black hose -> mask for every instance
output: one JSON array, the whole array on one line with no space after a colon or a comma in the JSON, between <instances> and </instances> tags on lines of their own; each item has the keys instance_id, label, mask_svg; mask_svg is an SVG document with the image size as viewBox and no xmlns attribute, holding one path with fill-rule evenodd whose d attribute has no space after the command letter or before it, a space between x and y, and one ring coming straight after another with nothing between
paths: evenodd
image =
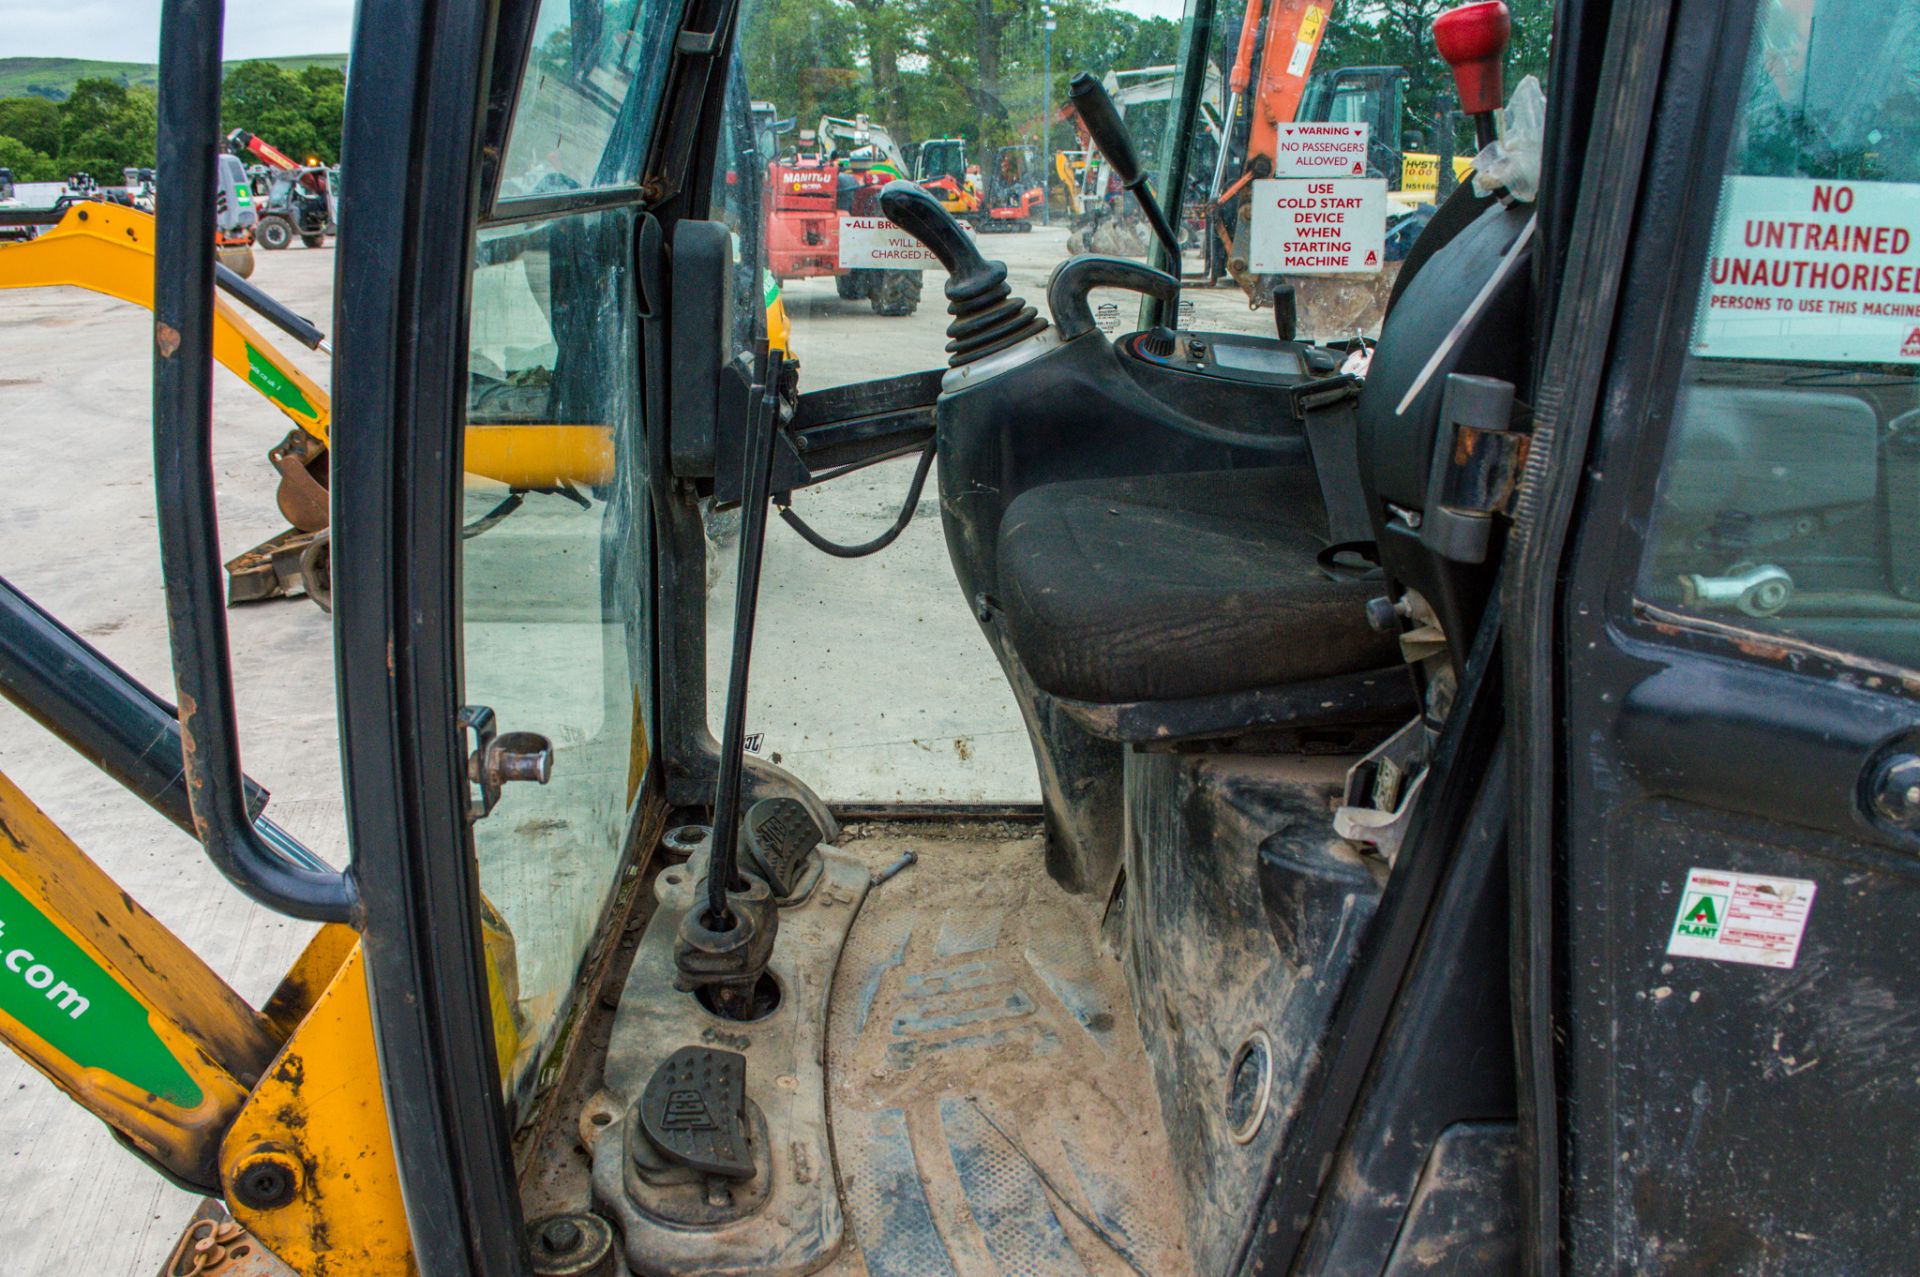
<instances>
[{"instance_id":1,"label":"black hose","mask_svg":"<svg viewBox=\"0 0 1920 1277\"><path fill-rule=\"evenodd\" d=\"M511 489L509 494L485 514L462 528L461 537L463 541L475 538L490 530L520 508L525 498L525 491Z\"/></svg>"},{"instance_id":2,"label":"black hose","mask_svg":"<svg viewBox=\"0 0 1920 1277\"><path fill-rule=\"evenodd\" d=\"M914 516L935 454L935 444L931 440L922 451L904 503L896 520L889 530L869 541L854 545L837 543L821 535L793 511L785 499L790 493L776 499L776 505L781 518L799 535L813 547L834 557L850 559L870 555L888 547L901 535Z\"/></svg>"}]
</instances>

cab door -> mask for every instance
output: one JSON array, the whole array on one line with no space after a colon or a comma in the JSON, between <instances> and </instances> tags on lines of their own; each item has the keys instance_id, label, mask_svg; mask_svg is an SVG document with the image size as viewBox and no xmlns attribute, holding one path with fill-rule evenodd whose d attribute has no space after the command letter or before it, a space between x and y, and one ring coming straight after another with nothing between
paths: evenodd
<instances>
[{"instance_id":1,"label":"cab door","mask_svg":"<svg viewBox=\"0 0 1920 1277\"><path fill-rule=\"evenodd\" d=\"M1665 54L1618 59L1598 110L1521 510L1518 568L1509 581L1511 726L1522 749L1515 804L1516 959L1535 1269L1581 1272L1909 1272L1913 1234L1910 1191L1920 1168L1920 969L1913 961L1920 844L1920 506L1920 255L1920 136L1910 122L1914 0L1684 0L1670 7L1615 6L1615 47Z\"/></svg>"},{"instance_id":2,"label":"cab door","mask_svg":"<svg viewBox=\"0 0 1920 1277\"><path fill-rule=\"evenodd\" d=\"M638 328L646 298L635 267L648 204L670 183L643 186L642 172L678 174L685 161L655 156L670 85L692 98L681 123L694 126L716 50L674 38L685 23L709 32L725 6L674 1L534 0L492 7L369 0L358 9L344 151L336 387L344 431L334 458L334 575L342 734L358 891L381 1070L418 1269L425 1275L528 1272L516 1156L528 1149L609 946L601 942L622 901L626 869L659 832L650 477Z\"/></svg>"}]
</instances>

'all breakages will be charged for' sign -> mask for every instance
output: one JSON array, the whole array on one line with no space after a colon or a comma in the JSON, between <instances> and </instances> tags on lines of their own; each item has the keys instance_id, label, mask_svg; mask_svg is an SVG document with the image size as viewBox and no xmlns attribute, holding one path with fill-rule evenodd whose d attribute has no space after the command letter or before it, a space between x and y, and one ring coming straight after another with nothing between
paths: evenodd
<instances>
[{"instance_id":1,"label":"'all breakages will be charged for' sign","mask_svg":"<svg viewBox=\"0 0 1920 1277\"><path fill-rule=\"evenodd\" d=\"M1375 274L1383 268L1387 205L1385 178L1364 178L1368 146L1368 126L1363 124L1283 125L1276 143L1275 178L1253 182L1248 266L1256 274L1289 275Z\"/></svg>"}]
</instances>

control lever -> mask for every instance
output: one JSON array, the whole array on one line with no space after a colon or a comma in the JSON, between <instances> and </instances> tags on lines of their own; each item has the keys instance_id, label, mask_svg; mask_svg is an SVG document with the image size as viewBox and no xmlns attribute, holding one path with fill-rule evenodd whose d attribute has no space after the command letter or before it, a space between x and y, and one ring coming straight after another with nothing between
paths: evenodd
<instances>
[{"instance_id":1,"label":"control lever","mask_svg":"<svg viewBox=\"0 0 1920 1277\"><path fill-rule=\"evenodd\" d=\"M986 260L965 230L928 190L910 181L895 180L882 189L878 201L887 217L932 252L949 273L945 291L952 320L947 330L950 367L957 368L1041 333L1048 325L1023 299L1011 295L1004 262Z\"/></svg>"},{"instance_id":2,"label":"control lever","mask_svg":"<svg viewBox=\"0 0 1920 1277\"><path fill-rule=\"evenodd\" d=\"M1182 258L1176 235L1147 182L1147 176L1140 163L1129 130L1103 85L1086 71L1074 75L1069 87L1069 95L1094 145L1139 205L1156 237L1168 253L1174 278L1179 278L1182 272Z\"/></svg>"},{"instance_id":3,"label":"control lever","mask_svg":"<svg viewBox=\"0 0 1920 1277\"><path fill-rule=\"evenodd\" d=\"M1061 339L1065 342L1097 328L1089 303L1089 294L1096 287L1122 288L1154 297L1172 309L1178 299L1179 280L1164 272L1130 259L1095 255L1081 255L1070 258L1056 267L1048 281L1048 305Z\"/></svg>"},{"instance_id":4,"label":"control lever","mask_svg":"<svg viewBox=\"0 0 1920 1277\"><path fill-rule=\"evenodd\" d=\"M707 867L704 902L696 901L681 918L675 949L677 987L708 994L707 1008L726 1019L753 1019L755 993L771 953L780 918L767 883L739 871L738 852L747 691L765 537L779 402L776 365L762 336L755 351L756 380L748 397L746 442L743 451L743 495L732 648L714 812L714 840Z\"/></svg>"},{"instance_id":5,"label":"control lever","mask_svg":"<svg viewBox=\"0 0 1920 1277\"><path fill-rule=\"evenodd\" d=\"M1502 60L1510 38L1511 20L1507 5L1500 0L1483 0L1451 9L1434 18L1433 29L1435 49L1449 65L1457 87L1461 110L1474 117L1477 147L1484 148L1497 138L1494 113L1503 103Z\"/></svg>"}]
</instances>

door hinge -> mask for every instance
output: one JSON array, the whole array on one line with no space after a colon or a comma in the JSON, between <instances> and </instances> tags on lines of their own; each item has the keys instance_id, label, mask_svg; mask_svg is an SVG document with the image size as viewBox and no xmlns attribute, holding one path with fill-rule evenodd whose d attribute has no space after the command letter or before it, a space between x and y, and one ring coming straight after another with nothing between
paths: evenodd
<instances>
[{"instance_id":1,"label":"door hinge","mask_svg":"<svg viewBox=\"0 0 1920 1277\"><path fill-rule=\"evenodd\" d=\"M1531 414L1517 402L1512 383L1482 376L1451 374L1447 377L1433 451L1420 534L1422 543L1434 553L1458 563L1483 563L1489 549L1494 515L1510 515L1531 442Z\"/></svg>"}]
</instances>

